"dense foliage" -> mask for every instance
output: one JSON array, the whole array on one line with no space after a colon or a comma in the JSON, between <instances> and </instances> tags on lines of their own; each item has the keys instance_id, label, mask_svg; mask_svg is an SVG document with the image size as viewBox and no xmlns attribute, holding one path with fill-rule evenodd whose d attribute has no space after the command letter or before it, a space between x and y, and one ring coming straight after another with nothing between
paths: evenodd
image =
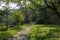
<instances>
[{"instance_id":1,"label":"dense foliage","mask_svg":"<svg viewBox=\"0 0 60 40\"><path fill-rule=\"evenodd\" d=\"M18 25L18 23L22 23L24 20L24 15L21 11L17 10L18 11L15 11L13 15L14 19L14 20Z\"/></svg>"}]
</instances>

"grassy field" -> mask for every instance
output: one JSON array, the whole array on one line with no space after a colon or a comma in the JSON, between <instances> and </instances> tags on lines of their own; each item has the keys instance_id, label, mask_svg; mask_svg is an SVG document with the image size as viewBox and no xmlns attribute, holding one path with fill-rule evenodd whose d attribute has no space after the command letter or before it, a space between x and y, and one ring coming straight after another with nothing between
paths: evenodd
<instances>
[{"instance_id":1,"label":"grassy field","mask_svg":"<svg viewBox=\"0 0 60 40\"><path fill-rule=\"evenodd\" d=\"M25 25L21 25L15 26L11 28L8 29L10 30L4 31L3 30L5 27L5 25L2 26L1 24L0 29L0 40L8 40L8 37L10 37L14 35L18 32L25 28L26 28L27 25L23 24Z\"/></svg>"},{"instance_id":2,"label":"grassy field","mask_svg":"<svg viewBox=\"0 0 60 40\"><path fill-rule=\"evenodd\" d=\"M30 32L29 36L29 40L60 40L60 26L58 25L44 25L40 24L42 25L34 25Z\"/></svg>"},{"instance_id":3,"label":"grassy field","mask_svg":"<svg viewBox=\"0 0 60 40\"><path fill-rule=\"evenodd\" d=\"M36 24L35 26L34 24L29 34L29 40L60 40L60 26L58 25L46 25L40 24ZM5 31L0 31L0 40L8 40L8 37L10 37L14 35L18 32L27 27L27 23L26 25L24 24L25 25L20 25L10 28L8 29L10 30ZM1 24L0 29L1 30L2 29L3 30L5 27L5 25L2 26Z\"/></svg>"}]
</instances>

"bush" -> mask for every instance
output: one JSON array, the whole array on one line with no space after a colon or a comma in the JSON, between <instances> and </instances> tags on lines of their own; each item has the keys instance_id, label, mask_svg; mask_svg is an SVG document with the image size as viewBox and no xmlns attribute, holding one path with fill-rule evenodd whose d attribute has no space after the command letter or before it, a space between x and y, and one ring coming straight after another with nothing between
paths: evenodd
<instances>
[{"instance_id":1,"label":"bush","mask_svg":"<svg viewBox=\"0 0 60 40\"><path fill-rule=\"evenodd\" d=\"M8 36L7 32L0 32L0 40L8 40Z\"/></svg>"}]
</instances>

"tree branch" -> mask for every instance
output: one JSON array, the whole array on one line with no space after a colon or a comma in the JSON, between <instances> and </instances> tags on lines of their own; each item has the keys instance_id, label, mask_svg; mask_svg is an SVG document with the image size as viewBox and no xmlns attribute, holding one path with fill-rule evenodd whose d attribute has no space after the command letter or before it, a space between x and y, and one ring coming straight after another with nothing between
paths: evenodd
<instances>
[{"instance_id":1,"label":"tree branch","mask_svg":"<svg viewBox=\"0 0 60 40\"><path fill-rule=\"evenodd\" d=\"M58 16L59 17L60 17L60 13L58 12L56 7L55 7L54 3L51 2L50 4L53 6L50 6L47 2L47 0L44 0L44 1L47 6L47 8L48 8L54 11Z\"/></svg>"}]
</instances>

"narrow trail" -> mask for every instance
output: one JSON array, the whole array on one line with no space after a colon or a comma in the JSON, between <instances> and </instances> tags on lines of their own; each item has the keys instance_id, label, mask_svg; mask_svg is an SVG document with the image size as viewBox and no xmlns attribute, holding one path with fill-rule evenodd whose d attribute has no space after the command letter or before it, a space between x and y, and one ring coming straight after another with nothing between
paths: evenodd
<instances>
[{"instance_id":1,"label":"narrow trail","mask_svg":"<svg viewBox=\"0 0 60 40\"><path fill-rule=\"evenodd\" d=\"M19 32L17 34L7 40L28 40L28 36L30 31L32 27L33 26L27 26L26 28Z\"/></svg>"}]
</instances>

